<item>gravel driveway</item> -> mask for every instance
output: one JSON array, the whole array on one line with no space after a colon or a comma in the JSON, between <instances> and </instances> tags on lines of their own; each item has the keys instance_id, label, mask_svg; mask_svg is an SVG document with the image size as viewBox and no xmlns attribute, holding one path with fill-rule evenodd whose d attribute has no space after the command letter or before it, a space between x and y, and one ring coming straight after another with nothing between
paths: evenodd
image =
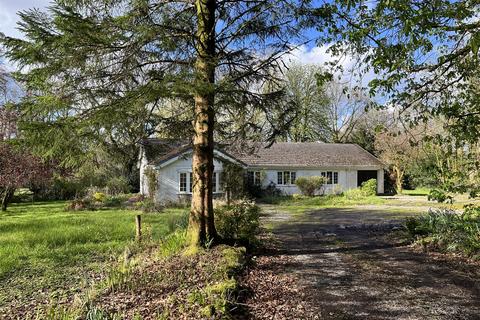
<instances>
[{"instance_id":1,"label":"gravel driveway","mask_svg":"<svg viewBox=\"0 0 480 320\"><path fill-rule=\"evenodd\" d=\"M406 214L397 212L393 213L380 207L323 209L310 212L300 218L288 217L288 213L277 213L282 219L276 219L274 209L269 206L267 220L276 222L272 238L266 251L257 258L256 266L245 276L244 285L249 288L250 294L245 301L244 317L255 319L447 319L480 319L480 265L437 254L427 254L413 249L394 236Z\"/></svg>"}]
</instances>

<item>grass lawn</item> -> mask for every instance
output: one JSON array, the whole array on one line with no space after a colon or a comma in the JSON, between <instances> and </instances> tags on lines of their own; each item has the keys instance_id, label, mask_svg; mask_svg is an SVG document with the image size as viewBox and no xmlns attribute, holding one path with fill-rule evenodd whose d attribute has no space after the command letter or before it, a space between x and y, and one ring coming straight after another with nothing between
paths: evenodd
<instances>
[{"instance_id":1,"label":"grass lawn","mask_svg":"<svg viewBox=\"0 0 480 320\"><path fill-rule=\"evenodd\" d=\"M405 190L405 188L402 192L402 194L406 195L415 196L428 196L431 190L432 189L424 187L420 187L413 190Z\"/></svg>"},{"instance_id":2,"label":"grass lawn","mask_svg":"<svg viewBox=\"0 0 480 320\"><path fill-rule=\"evenodd\" d=\"M107 268L111 263L115 263L128 246L132 250L139 250L138 245L134 242L135 232L134 217L140 212L128 210L109 210L64 212L65 202L44 202L46 203L12 204L6 213L0 213L0 312L9 305L27 303L39 299L44 301L59 299L80 291L102 276L102 272L107 272ZM173 230L183 215L184 209L169 209L159 214L143 214L142 221L144 236L143 247L159 240Z\"/></svg>"},{"instance_id":3,"label":"grass lawn","mask_svg":"<svg viewBox=\"0 0 480 320\"><path fill-rule=\"evenodd\" d=\"M293 196L277 197L269 199L266 202L270 204L274 204L279 210L287 211L293 214L301 214L309 210L331 207L349 207L359 205L381 205L386 203L386 200L377 196L369 196L357 198L351 198L341 195L326 195L324 196L307 197L305 196Z\"/></svg>"}]
</instances>

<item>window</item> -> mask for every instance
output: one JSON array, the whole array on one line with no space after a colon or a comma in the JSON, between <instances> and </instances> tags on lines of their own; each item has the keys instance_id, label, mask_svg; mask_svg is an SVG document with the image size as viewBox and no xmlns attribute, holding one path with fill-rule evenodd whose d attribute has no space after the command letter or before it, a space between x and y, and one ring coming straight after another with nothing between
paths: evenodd
<instances>
[{"instance_id":1,"label":"window","mask_svg":"<svg viewBox=\"0 0 480 320\"><path fill-rule=\"evenodd\" d=\"M289 185L294 184L294 183L296 179L296 172L286 171L281 171L277 172L277 184L280 185Z\"/></svg>"},{"instance_id":2,"label":"window","mask_svg":"<svg viewBox=\"0 0 480 320\"><path fill-rule=\"evenodd\" d=\"M223 172L219 172L219 191L223 190L224 188L224 174Z\"/></svg>"},{"instance_id":3,"label":"window","mask_svg":"<svg viewBox=\"0 0 480 320\"><path fill-rule=\"evenodd\" d=\"M249 185L260 185L261 183L261 175L260 171L249 171L248 174L248 181Z\"/></svg>"},{"instance_id":4,"label":"window","mask_svg":"<svg viewBox=\"0 0 480 320\"><path fill-rule=\"evenodd\" d=\"M332 172L330 171L328 172L326 172L327 182L327 184L332 184Z\"/></svg>"},{"instance_id":5,"label":"window","mask_svg":"<svg viewBox=\"0 0 480 320\"><path fill-rule=\"evenodd\" d=\"M187 173L184 172L179 174L179 191L182 192L186 192L187 182Z\"/></svg>"},{"instance_id":6,"label":"window","mask_svg":"<svg viewBox=\"0 0 480 320\"><path fill-rule=\"evenodd\" d=\"M295 184L296 178L296 172L291 172L291 183L294 184Z\"/></svg>"},{"instance_id":7,"label":"window","mask_svg":"<svg viewBox=\"0 0 480 320\"><path fill-rule=\"evenodd\" d=\"M321 172L321 176L327 178L327 180L326 184L338 184L338 172L332 171L328 171L326 172Z\"/></svg>"},{"instance_id":8,"label":"window","mask_svg":"<svg viewBox=\"0 0 480 320\"><path fill-rule=\"evenodd\" d=\"M260 171L256 171L255 173L254 171L254 184L256 185L260 185L261 183L261 175Z\"/></svg>"},{"instance_id":9,"label":"window","mask_svg":"<svg viewBox=\"0 0 480 320\"><path fill-rule=\"evenodd\" d=\"M212 179L212 192L217 192L217 176L216 172L213 172Z\"/></svg>"},{"instance_id":10,"label":"window","mask_svg":"<svg viewBox=\"0 0 480 320\"><path fill-rule=\"evenodd\" d=\"M192 172L190 172L189 177L189 191L191 194L193 187L193 176Z\"/></svg>"},{"instance_id":11,"label":"window","mask_svg":"<svg viewBox=\"0 0 480 320\"><path fill-rule=\"evenodd\" d=\"M289 171L285 171L284 173L283 171L284 180L285 181L283 181L285 185L290 184L290 173Z\"/></svg>"},{"instance_id":12,"label":"window","mask_svg":"<svg viewBox=\"0 0 480 320\"><path fill-rule=\"evenodd\" d=\"M193 189L193 185L194 179L192 172L180 172L179 175L179 192L186 193L192 193ZM218 192L220 191L219 182L219 178L221 177L221 173L217 174L217 172L213 172L212 177L212 191L214 192ZM188 190L187 188L188 185Z\"/></svg>"}]
</instances>

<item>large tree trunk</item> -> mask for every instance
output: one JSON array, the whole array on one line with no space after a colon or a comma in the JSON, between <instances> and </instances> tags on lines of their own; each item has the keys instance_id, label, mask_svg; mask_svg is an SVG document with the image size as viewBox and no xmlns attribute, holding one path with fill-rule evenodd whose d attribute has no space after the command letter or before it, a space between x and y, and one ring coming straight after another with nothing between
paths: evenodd
<instances>
[{"instance_id":1,"label":"large tree trunk","mask_svg":"<svg viewBox=\"0 0 480 320\"><path fill-rule=\"evenodd\" d=\"M194 131L192 168L193 174L193 184L191 208L189 223L190 244L194 246L204 245L206 241L214 241L217 237L214 221L212 184L213 162L214 101L215 95L214 91L215 73L215 14L216 0L196 0L196 4L198 23L197 39L196 46L198 55L195 66L196 72L195 115L193 122Z\"/></svg>"}]
</instances>

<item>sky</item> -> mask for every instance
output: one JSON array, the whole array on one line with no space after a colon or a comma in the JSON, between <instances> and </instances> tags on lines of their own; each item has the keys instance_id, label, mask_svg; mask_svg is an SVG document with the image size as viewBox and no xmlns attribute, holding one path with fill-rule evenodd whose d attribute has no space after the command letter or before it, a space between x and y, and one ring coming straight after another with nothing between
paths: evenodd
<instances>
[{"instance_id":1,"label":"sky","mask_svg":"<svg viewBox=\"0 0 480 320\"><path fill-rule=\"evenodd\" d=\"M17 30L17 23L19 19L17 12L33 8L46 9L50 3L51 0L0 0L0 32L11 37L22 37L21 32ZM327 51L328 45L317 47L313 41L307 45L300 46L284 59L288 62L295 62L303 64L319 64L321 65L334 59ZM353 60L351 57L347 57L341 60L342 67L347 71L353 64ZM3 64L7 70L12 70L15 68L7 61L2 61L0 57L0 64ZM363 86L364 85L373 78L373 75L368 75L361 81Z\"/></svg>"},{"instance_id":2,"label":"sky","mask_svg":"<svg viewBox=\"0 0 480 320\"><path fill-rule=\"evenodd\" d=\"M17 13L21 11L33 8L45 9L49 4L51 0L0 0L0 32L4 33L6 36L15 37L22 37L22 33L17 30L17 23L19 19ZM299 48L291 55L290 60L302 63L323 63L327 61L331 58L326 52L327 47L317 47L313 45L306 46L304 45Z\"/></svg>"},{"instance_id":3,"label":"sky","mask_svg":"<svg viewBox=\"0 0 480 320\"><path fill-rule=\"evenodd\" d=\"M48 0L0 0L0 32L1 32L8 36L18 37L22 35L16 28L16 24L18 20L17 12L33 8L39 8L41 9L47 7L50 1Z\"/></svg>"}]
</instances>

